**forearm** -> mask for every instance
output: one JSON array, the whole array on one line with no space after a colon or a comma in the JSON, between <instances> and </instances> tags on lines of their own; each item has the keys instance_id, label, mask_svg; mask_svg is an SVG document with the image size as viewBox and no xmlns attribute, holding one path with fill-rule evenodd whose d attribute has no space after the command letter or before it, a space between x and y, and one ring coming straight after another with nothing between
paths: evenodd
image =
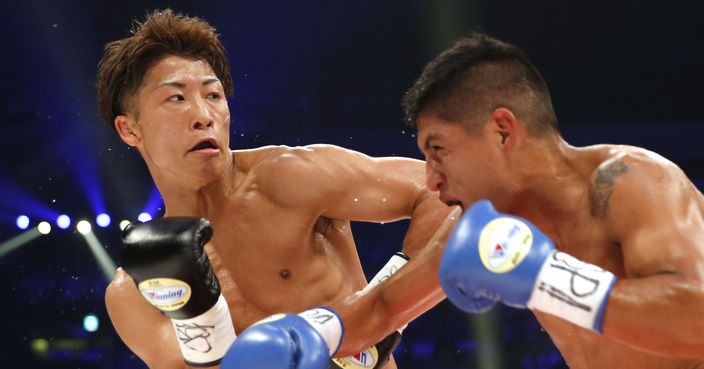
<instances>
[{"instance_id":1,"label":"forearm","mask_svg":"<svg viewBox=\"0 0 704 369\"><path fill-rule=\"evenodd\" d=\"M693 282L680 274L660 274L641 278L620 279L614 286L608 300L604 320L604 335L641 349L662 355L700 359L704 360L704 287L701 282Z\"/></svg>"},{"instance_id":2,"label":"forearm","mask_svg":"<svg viewBox=\"0 0 704 369\"><path fill-rule=\"evenodd\" d=\"M346 356L360 352L408 323L424 312L428 310L444 299L444 295L437 279L437 261L422 264L422 260L412 259L400 270L390 278L379 285L367 291L361 291L332 306L340 315L346 328L345 334L340 350L336 356ZM421 253L417 258L423 257Z\"/></svg>"},{"instance_id":3,"label":"forearm","mask_svg":"<svg viewBox=\"0 0 704 369\"><path fill-rule=\"evenodd\" d=\"M340 314L347 329L338 356L344 356L357 353L402 327L444 299L445 295L438 282L438 268L445 242L460 213L460 208L447 215L446 220L422 249L401 269L379 285L366 291L361 291L331 307Z\"/></svg>"}]
</instances>

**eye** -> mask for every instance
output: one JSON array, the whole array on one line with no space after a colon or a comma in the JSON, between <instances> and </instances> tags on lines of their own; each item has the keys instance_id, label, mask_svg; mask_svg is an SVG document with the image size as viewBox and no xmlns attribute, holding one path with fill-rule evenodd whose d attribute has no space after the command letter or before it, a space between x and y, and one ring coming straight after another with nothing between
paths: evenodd
<instances>
[{"instance_id":1,"label":"eye","mask_svg":"<svg viewBox=\"0 0 704 369\"><path fill-rule=\"evenodd\" d=\"M207 95L208 98L212 99L217 100L221 98L221 94L216 92L215 92Z\"/></svg>"},{"instance_id":2,"label":"eye","mask_svg":"<svg viewBox=\"0 0 704 369\"><path fill-rule=\"evenodd\" d=\"M173 95L168 98L167 101L183 101L186 99L181 95Z\"/></svg>"}]
</instances>

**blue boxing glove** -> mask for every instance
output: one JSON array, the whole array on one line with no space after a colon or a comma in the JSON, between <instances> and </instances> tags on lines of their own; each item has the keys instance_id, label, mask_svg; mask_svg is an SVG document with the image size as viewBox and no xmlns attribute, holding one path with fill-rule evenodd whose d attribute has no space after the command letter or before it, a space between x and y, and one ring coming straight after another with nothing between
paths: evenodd
<instances>
[{"instance_id":1,"label":"blue boxing glove","mask_svg":"<svg viewBox=\"0 0 704 369\"><path fill-rule=\"evenodd\" d=\"M496 212L490 201L483 200L476 203L463 214L447 242L439 270L439 280L450 301L464 311L473 312L486 310L496 300L513 307L534 309L558 316L580 326L601 333L603 315L610 291L617 278L611 273L596 266L581 261L565 253L556 250L553 242L531 223L521 218Z\"/></svg>"},{"instance_id":2,"label":"blue boxing glove","mask_svg":"<svg viewBox=\"0 0 704 369\"><path fill-rule=\"evenodd\" d=\"M223 359L220 368L225 369L327 369L333 356L337 351L341 343L344 332L344 327L338 314L329 308L317 307L297 315L293 314L276 314L259 321L242 332L236 339Z\"/></svg>"}]
</instances>

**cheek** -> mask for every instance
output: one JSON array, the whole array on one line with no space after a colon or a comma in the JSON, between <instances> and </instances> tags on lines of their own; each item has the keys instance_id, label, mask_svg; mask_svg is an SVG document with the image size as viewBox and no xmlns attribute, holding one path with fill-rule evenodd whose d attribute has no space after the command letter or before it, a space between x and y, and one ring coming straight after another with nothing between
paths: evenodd
<instances>
[{"instance_id":1,"label":"cheek","mask_svg":"<svg viewBox=\"0 0 704 369\"><path fill-rule=\"evenodd\" d=\"M165 159L181 147L183 139L178 136L178 130L172 127L160 126L150 126L149 129L143 130L144 141L146 150L154 157Z\"/></svg>"}]
</instances>

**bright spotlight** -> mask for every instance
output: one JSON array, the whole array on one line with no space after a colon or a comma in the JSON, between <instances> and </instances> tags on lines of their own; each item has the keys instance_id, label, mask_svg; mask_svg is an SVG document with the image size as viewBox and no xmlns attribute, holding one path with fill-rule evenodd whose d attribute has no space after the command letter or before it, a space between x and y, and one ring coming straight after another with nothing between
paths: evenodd
<instances>
[{"instance_id":1,"label":"bright spotlight","mask_svg":"<svg viewBox=\"0 0 704 369\"><path fill-rule=\"evenodd\" d=\"M16 224L19 229L24 230L28 228L30 221L28 216L24 215L21 215L16 218Z\"/></svg>"},{"instance_id":2,"label":"bright spotlight","mask_svg":"<svg viewBox=\"0 0 704 369\"><path fill-rule=\"evenodd\" d=\"M99 322L98 317L92 314L89 314L84 317L83 322L83 326L85 330L89 332L96 332L99 326Z\"/></svg>"},{"instance_id":3,"label":"bright spotlight","mask_svg":"<svg viewBox=\"0 0 704 369\"><path fill-rule=\"evenodd\" d=\"M131 222L127 220L122 220L119 224L119 226L120 230L124 230Z\"/></svg>"},{"instance_id":4,"label":"bright spotlight","mask_svg":"<svg viewBox=\"0 0 704 369\"><path fill-rule=\"evenodd\" d=\"M77 229L80 233L85 235L86 234L90 233L92 228L90 223L89 222L85 220L82 220L77 223Z\"/></svg>"},{"instance_id":5,"label":"bright spotlight","mask_svg":"<svg viewBox=\"0 0 704 369\"><path fill-rule=\"evenodd\" d=\"M71 220L69 216L64 214L57 216L56 222L57 226L62 229L67 229L71 224Z\"/></svg>"},{"instance_id":6,"label":"bright spotlight","mask_svg":"<svg viewBox=\"0 0 704 369\"><path fill-rule=\"evenodd\" d=\"M99 226L104 228L110 225L111 221L111 219L109 215L105 213L102 213L97 215L96 220L96 224Z\"/></svg>"},{"instance_id":7,"label":"bright spotlight","mask_svg":"<svg viewBox=\"0 0 704 369\"><path fill-rule=\"evenodd\" d=\"M143 212L139 214L137 219L142 222L147 222L151 220L152 220L152 216L148 213L147 212Z\"/></svg>"},{"instance_id":8,"label":"bright spotlight","mask_svg":"<svg viewBox=\"0 0 704 369\"><path fill-rule=\"evenodd\" d=\"M43 221L38 224L37 228L40 233L45 235L51 232L51 224L45 221Z\"/></svg>"}]
</instances>

